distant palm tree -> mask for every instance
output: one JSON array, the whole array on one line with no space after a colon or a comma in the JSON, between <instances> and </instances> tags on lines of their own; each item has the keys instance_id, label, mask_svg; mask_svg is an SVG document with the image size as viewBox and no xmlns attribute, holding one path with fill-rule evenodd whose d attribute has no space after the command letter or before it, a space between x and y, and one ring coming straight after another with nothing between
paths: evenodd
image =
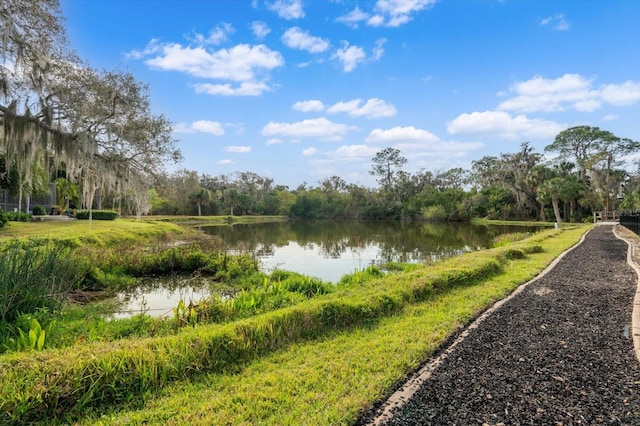
<instances>
[{"instance_id":1,"label":"distant palm tree","mask_svg":"<svg viewBox=\"0 0 640 426\"><path fill-rule=\"evenodd\" d=\"M201 188L189 197L196 203L198 211L198 216L202 216L202 205L207 203L211 201L211 192L206 188L201 187Z\"/></svg>"}]
</instances>

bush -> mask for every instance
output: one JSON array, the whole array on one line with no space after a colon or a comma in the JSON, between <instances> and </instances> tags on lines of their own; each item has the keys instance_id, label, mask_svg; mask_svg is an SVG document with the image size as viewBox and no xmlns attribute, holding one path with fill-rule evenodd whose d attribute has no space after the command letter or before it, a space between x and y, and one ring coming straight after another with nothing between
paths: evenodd
<instances>
[{"instance_id":1,"label":"bush","mask_svg":"<svg viewBox=\"0 0 640 426\"><path fill-rule=\"evenodd\" d=\"M36 216L39 216L46 215L46 210L44 207L40 206L35 206L32 211L32 214Z\"/></svg>"},{"instance_id":2,"label":"bush","mask_svg":"<svg viewBox=\"0 0 640 426\"><path fill-rule=\"evenodd\" d=\"M7 222L8 222L8 219L7 214L0 210L0 228L4 227Z\"/></svg>"},{"instance_id":3,"label":"bush","mask_svg":"<svg viewBox=\"0 0 640 426\"><path fill-rule=\"evenodd\" d=\"M76 214L76 218L85 220L89 219L91 212L91 218L94 220L115 220L119 214L115 211L109 210L95 210L91 211L87 210L79 210Z\"/></svg>"},{"instance_id":4,"label":"bush","mask_svg":"<svg viewBox=\"0 0 640 426\"><path fill-rule=\"evenodd\" d=\"M31 219L31 215L21 212L7 212L6 215L9 221L20 222L29 222Z\"/></svg>"}]
</instances>

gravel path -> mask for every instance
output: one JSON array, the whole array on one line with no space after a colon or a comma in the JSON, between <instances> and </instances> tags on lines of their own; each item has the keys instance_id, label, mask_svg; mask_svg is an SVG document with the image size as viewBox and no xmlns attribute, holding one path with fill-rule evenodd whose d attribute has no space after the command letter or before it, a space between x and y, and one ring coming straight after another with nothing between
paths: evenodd
<instances>
[{"instance_id":1,"label":"gravel path","mask_svg":"<svg viewBox=\"0 0 640 426\"><path fill-rule=\"evenodd\" d=\"M406 403L391 410L392 418L372 418L380 413L372 413L361 419L360 424L413 425L640 425L640 364L634 352L631 329L632 308L638 280L636 273L627 263L627 243L616 238L610 225L601 225L589 231L584 242L564 256L555 267L492 313L446 354Z\"/></svg>"}]
</instances>

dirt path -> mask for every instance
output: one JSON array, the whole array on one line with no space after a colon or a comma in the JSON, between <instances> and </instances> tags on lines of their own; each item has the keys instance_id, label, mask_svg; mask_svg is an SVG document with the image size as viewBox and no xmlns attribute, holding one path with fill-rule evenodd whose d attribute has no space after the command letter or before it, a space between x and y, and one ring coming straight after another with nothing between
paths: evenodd
<instances>
[{"instance_id":1,"label":"dirt path","mask_svg":"<svg viewBox=\"0 0 640 426\"><path fill-rule=\"evenodd\" d=\"M640 363L634 352L631 319L638 278L635 271L627 262L627 244L615 236L610 225L602 225L591 230L582 243L563 257L548 273L531 283L488 316L436 362L426 365L416 386L402 397L402 388L397 394L400 398L361 419L360 424L417 425L589 425L597 424L640 425ZM386 407L392 407L387 415L380 416Z\"/></svg>"}]
</instances>

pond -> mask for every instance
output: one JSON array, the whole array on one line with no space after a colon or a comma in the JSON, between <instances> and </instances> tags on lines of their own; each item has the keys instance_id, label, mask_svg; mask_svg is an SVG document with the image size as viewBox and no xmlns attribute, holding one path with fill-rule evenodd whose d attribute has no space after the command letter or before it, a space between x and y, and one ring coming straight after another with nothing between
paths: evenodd
<instances>
[{"instance_id":1,"label":"pond","mask_svg":"<svg viewBox=\"0 0 640 426\"><path fill-rule=\"evenodd\" d=\"M407 223L376 221L286 221L255 224L243 224L224 226L214 226L198 225L198 229L216 239L231 253L251 253L260 261L261 269L266 272L282 269L316 277L326 281L337 283L343 275L361 270L370 265L391 262L425 263L490 247L497 236L512 232L532 232L539 228L515 226L488 226L465 223ZM181 299L197 301L210 295L211 290L204 279L171 278L150 280L134 292L119 296L125 304L119 318L144 311L150 315L159 316L170 314ZM216 291L224 297L228 297L228 293Z\"/></svg>"}]
</instances>

